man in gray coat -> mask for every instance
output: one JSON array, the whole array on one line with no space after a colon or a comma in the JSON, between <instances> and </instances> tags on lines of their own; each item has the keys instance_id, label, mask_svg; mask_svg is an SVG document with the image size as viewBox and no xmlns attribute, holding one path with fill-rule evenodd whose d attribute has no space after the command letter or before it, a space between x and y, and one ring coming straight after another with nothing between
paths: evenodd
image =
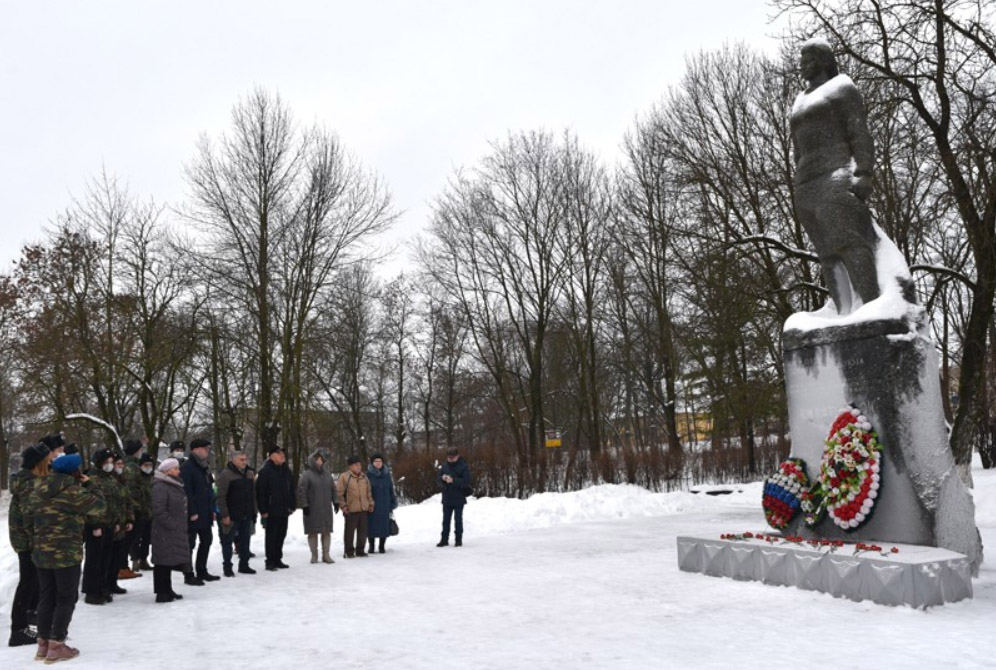
<instances>
[{"instance_id":1,"label":"man in gray coat","mask_svg":"<svg viewBox=\"0 0 996 670\"><path fill-rule=\"evenodd\" d=\"M311 563L318 563L318 536L321 535L322 553L322 562L330 564L335 562L330 555L330 538L333 527L333 519L334 511L338 511L338 505L335 501L336 495L335 483L330 473L324 470L325 457L321 451L316 451L308 458L308 464L300 476L297 493L298 505L303 510L304 530L307 535L311 554Z\"/></svg>"}]
</instances>

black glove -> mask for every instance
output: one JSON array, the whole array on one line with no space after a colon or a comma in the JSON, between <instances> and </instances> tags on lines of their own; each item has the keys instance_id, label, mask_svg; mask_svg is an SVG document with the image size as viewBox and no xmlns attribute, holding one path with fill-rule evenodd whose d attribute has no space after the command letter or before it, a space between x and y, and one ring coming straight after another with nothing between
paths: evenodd
<instances>
[{"instance_id":1,"label":"black glove","mask_svg":"<svg viewBox=\"0 0 996 670\"><path fill-rule=\"evenodd\" d=\"M303 507L302 509L304 516L308 516L309 514L309 507Z\"/></svg>"},{"instance_id":2,"label":"black glove","mask_svg":"<svg viewBox=\"0 0 996 670\"><path fill-rule=\"evenodd\" d=\"M337 513L339 512L340 508L339 504L338 503L334 503L334 512Z\"/></svg>"}]
</instances>

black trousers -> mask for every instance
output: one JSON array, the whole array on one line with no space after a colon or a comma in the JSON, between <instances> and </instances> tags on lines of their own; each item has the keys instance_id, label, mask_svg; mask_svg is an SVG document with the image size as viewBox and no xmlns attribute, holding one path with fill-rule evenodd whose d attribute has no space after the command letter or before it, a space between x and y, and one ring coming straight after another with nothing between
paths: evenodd
<instances>
[{"instance_id":1,"label":"black trousers","mask_svg":"<svg viewBox=\"0 0 996 670\"><path fill-rule=\"evenodd\" d=\"M28 627L28 610L37 610L39 598L39 587L37 571L31 557L31 551L18 552L19 578L13 600L11 614L11 632L23 630Z\"/></svg>"},{"instance_id":2,"label":"black trousers","mask_svg":"<svg viewBox=\"0 0 996 670\"><path fill-rule=\"evenodd\" d=\"M109 527L96 527L87 525L84 530L85 538L85 559L82 576L82 589L83 593L96 596L109 594L109 587L108 580L113 558L113 529ZM94 531L99 529L101 533L100 537L94 536Z\"/></svg>"},{"instance_id":3,"label":"black trousers","mask_svg":"<svg viewBox=\"0 0 996 670\"><path fill-rule=\"evenodd\" d=\"M462 519L464 505L448 505L443 503L443 518L442 535L443 539L448 539L451 527L451 517L455 516L455 534L457 538L461 538L463 533L463 517Z\"/></svg>"},{"instance_id":4,"label":"black trousers","mask_svg":"<svg viewBox=\"0 0 996 670\"><path fill-rule=\"evenodd\" d=\"M151 518L136 518L134 524L132 544L130 548L130 555L133 560L147 560L149 555L151 534L151 528L152 522Z\"/></svg>"},{"instance_id":5,"label":"black trousers","mask_svg":"<svg viewBox=\"0 0 996 670\"><path fill-rule=\"evenodd\" d=\"M346 515L345 521L344 540L344 553L348 556L353 556L357 552L362 554L367 540L368 524L368 512L364 510L360 512L352 512ZM356 544L354 549L354 535Z\"/></svg>"},{"instance_id":6,"label":"black trousers","mask_svg":"<svg viewBox=\"0 0 996 670\"><path fill-rule=\"evenodd\" d=\"M38 569L39 590L38 621L37 633L39 638L63 642L66 638L77 600L80 580L80 564L58 569Z\"/></svg>"},{"instance_id":7,"label":"black trousers","mask_svg":"<svg viewBox=\"0 0 996 670\"><path fill-rule=\"evenodd\" d=\"M266 519L265 534L265 560L267 565L271 565L282 561L282 551L288 527L288 516L284 515L275 515L271 512ZM242 547L240 544L239 549L241 558Z\"/></svg>"},{"instance_id":8,"label":"black trousers","mask_svg":"<svg viewBox=\"0 0 996 670\"><path fill-rule=\"evenodd\" d=\"M155 594L169 594L173 592L171 582L171 575L172 571L182 569L186 566L166 566L155 564L153 568L153 585Z\"/></svg>"},{"instance_id":9,"label":"black trousers","mask_svg":"<svg viewBox=\"0 0 996 670\"><path fill-rule=\"evenodd\" d=\"M209 526L205 528L200 528L188 527L188 531L189 545L192 552L197 545L196 559L193 562L195 570L198 575L205 573L207 570L207 561L209 552L213 539L212 528Z\"/></svg>"},{"instance_id":10,"label":"black trousers","mask_svg":"<svg viewBox=\"0 0 996 670\"><path fill-rule=\"evenodd\" d=\"M251 534L251 519L246 518L239 520L232 520L232 526L228 533L220 531L219 536L222 549L223 565L231 567L233 559L233 543L237 548L240 568L244 568L249 566L250 551L249 546Z\"/></svg>"}]
</instances>

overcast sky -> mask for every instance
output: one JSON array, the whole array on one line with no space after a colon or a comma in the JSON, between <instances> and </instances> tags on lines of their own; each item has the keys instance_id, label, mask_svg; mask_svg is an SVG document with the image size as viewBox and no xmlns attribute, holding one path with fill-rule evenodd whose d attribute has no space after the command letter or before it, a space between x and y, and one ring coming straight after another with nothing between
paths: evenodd
<instances>
[{"instance_id":1,"label":"overcast sky","mask_svg":"<svg viewBox=\"0 0 996 670\"><path fill-rule=\"evenodd\" d=\"M636 115L650 108L682 74L686 55L740 40L767 51L774 49L765 0L495 0L215 1L62 1L0 0L0 182L2 189L0 269L8 267L24 243L40 240L50 221L84 190L84 182L105 167L138 195L177 205L186 195L181 169L193 156L198 134L218 135L227 128L232 105L256 85L279 93L302 123L319 122L333 130L362 162L384 176L403 214L389 240L404 241L426 224L430 202L456 167L473 164L488 151L488 143L512 130L572 128L584 144L612 163L618 158L618 144Z\"/></svg>"}]
</instances>

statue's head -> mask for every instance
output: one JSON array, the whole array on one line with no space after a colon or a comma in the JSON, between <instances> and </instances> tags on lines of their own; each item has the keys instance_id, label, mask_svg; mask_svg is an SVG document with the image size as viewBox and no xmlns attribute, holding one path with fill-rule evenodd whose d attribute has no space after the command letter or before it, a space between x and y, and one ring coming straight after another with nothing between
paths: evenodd
<instances>
[{"instance_id":1,"label":"statue's head","mask_svg":"<svg viewBox=\"0 0 996 670\"><path fill-rule=\"evenodd\" d=\"M813 38L804 42L801 48L800 71L804 79L811 82L819 73L825 73L828 79L836 76L840 73L837 62L830 44L821 38Z\"/></svg>"}]
</instances>

